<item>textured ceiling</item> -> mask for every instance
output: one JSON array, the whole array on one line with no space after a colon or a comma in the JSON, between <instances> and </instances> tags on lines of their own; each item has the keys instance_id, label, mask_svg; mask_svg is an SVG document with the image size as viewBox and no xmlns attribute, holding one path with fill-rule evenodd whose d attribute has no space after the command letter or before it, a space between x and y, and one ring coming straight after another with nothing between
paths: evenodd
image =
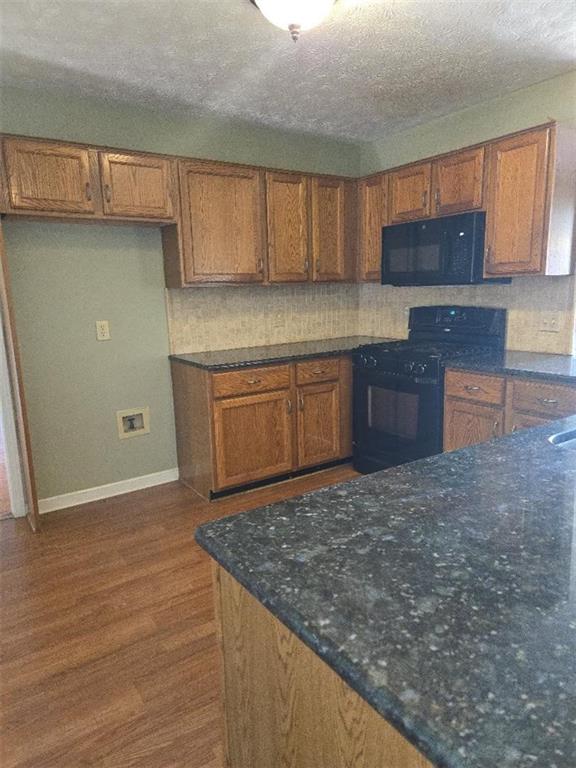
<instances>
[{"instance_id":1,"label":"textured ceiling","mask_svg":"<svg viewBox=\"0 0 576 768\"><path fill-rule=\"evenodd\" d=\"M565 72L576 67L576 17L574 0L338 0L329 20L294 44L287 34L269 24L248 0L0 0L0 82L21 87L62 90L165 109L182 108L193 114L215 113L276 127L357 140L371 140Z\"/></svg>"}]
</instances>

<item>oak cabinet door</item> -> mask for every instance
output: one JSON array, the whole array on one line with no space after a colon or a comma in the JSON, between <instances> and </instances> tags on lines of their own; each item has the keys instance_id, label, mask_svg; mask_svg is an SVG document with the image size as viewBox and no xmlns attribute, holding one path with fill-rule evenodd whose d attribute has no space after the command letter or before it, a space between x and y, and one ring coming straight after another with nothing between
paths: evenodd
<instances>
[{"instance_id":1,"label":"oak cabinet door","mask_svg":"<svg viewBox=\"0 0 576 768\"><path fill-rule=\"evenodd\" d=\"M390 214L389 219L391 224L429 217L431 212L430 203L430 197L432 166L431 162L426 162L401 169L390 174Z\"/></svg>"},{"instance_id":2,"label":"oak cabinet door","mask_svg":"<svg viewBox=\"0 0 576 768\"><path fill-rule=\"evenodd\" d=\"M306 282L309 278L309 222L308 181L304 175L293 173L266 172L268 252L269 282Z\"/></svg>"},{"instance_id":3,"label":"oak cabinet door","mask_svg":"<svg viewBox=\"0 0 576 768\"><path fill-rule=\"evenodd\" d=\"M86 148L46 142L6 138L4 142L4 149L11 208L22 210L90 214L95 213L95 192L91 174L90 151Z\"/></svg>"},{"instance_id":4,"label":"oak cabinet door","mask_svg":"<svg viewBox=\"0 0 576 768\"><path fill-rule=\"evenodd\" d=\"M543 425L548 423L548 419L530 414L528 414L513 412L510 422L510 431L514 433L520 430Z\"/></svg>"},{"instance_id":5,"label":"oak cabinet door","mask_svg":"<svg viewBox=\"0 0 576 768\"><path fill-rule=\"evenodd\" d=\"M173 218L172 187L172 163L169 159L145 155L102 152L100 156L100 165L102 181L104 211L107 215L152 218Z\"/></svg>"},{"instance_id":6,"label":"oak cabinet door","mask_svg":"<svg viewBox=\"0 0 576 768\"><path fill-rule=\"evenodd\" d=\"M314 281L340 281L346 279L346 212L345 208L346 184L343 180L325 177L314 177L311 182L312 220L312 243L313 277Z\"/></svg>"},{"instance_id":7,"label":"oak cabinet door","mask_svg":"<svg viewBox=\"0 0 576 768\"><path fill-rule=\"evenodd\" d=\"M458 152L442 158L433 163L434 211L435 215L446 215L480 208L482 203L484 158L484 147L467 151Z\"/></svg>"},{"instance_id":8,"label":"oak cabinet door","mask_svg":"<svg viewBox=\"0 0 576 768\"><path fill-rule=\"evenodd\" d=\"M292 429L293 415L289 389L273 392L216 400L213 405L214 436L217 490L228 487L238 486L258 480L290 472L293 467Z\"/></svg>"},{"instance_id":9,"label":"oak cabinet door","mask_svg":"<svg viewBox=\"0 0 576 768\"><path fill-rule=\"evenodd\" d=\"M262 172L256 169L230 165L220 165L197 161L184 161L179 164L180 187L182 211L182 241L185 282L261 282L264 278L264 189Z\"/></svg>"},{"instance_id":10,"label":"oak cabinet door","mask_svg":"<svg viewBox=\"0 0 576 768\"><path fill-rule=\"evenodd\" d=\"M490 144L488 153L489 177L487 206L485 272L487 276L543 273L544 267L545 219L550 136L550 129L541 129Z\"/></svg>"},{"instance_id":11,"label":"oak cabinet door","mask_svg":"<svg viewBox=\"0 0 576 768\"><path fill-rule=\"evenodd\" d=\"M444 451L450 451L486 441L503 435L503 410L500 408L477 404L446 397L444 409Z\"/></svg>"},{"instance_id":12,"label":"oak cabinet door","mask_svg":"<svg viewBox=\"0 0 576 768\"><path fill-rule=\"evenodd\" d=\"M299 467L311 466L337 459L341 456L340 386L339 382L305 385L298 388L298 410L297 427L298 461Z\"/></svg>"},{"instance_id":13,"label":"oak cabinet door","mask_svg":"<svg viewBox=\"0 0 576 768\"><path fill-rule=\"evenodd\" d=\"M387 206L388 190L388 178L385 174L359 181L359 255L359 280L380 282L381 274L382 242L382 227L388 224Z\"/></svg>"}]
</instances>

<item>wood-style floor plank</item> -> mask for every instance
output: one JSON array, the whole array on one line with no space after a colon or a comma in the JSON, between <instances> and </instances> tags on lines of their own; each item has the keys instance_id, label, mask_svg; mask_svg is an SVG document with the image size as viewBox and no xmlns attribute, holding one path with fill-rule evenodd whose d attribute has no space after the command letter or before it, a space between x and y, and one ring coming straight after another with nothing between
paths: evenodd
<instances>
[{"instance_id":1,"label":"wood-style floor plank","mask_svg":"<svg viewBox=\"0 0 576 768\"><path fill-rule=\"evenodd\" d=\"M192 540L196 526L207 521L252 508L357 476L350 467L344 466L208 503L177 482L45 516L42 534L31 534L26 521L9 519L0 523L1 654L0 669L1 738L0 765L5 768L223 768L219 695L219 674L209 557Z\"/></svg>"}]
</instances>

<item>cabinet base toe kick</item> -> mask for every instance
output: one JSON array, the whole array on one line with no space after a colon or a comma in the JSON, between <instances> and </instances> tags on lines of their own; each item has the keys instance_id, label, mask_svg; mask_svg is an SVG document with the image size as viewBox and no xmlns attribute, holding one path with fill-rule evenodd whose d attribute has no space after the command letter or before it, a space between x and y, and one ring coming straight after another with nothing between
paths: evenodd
<instances>
[{"instance_id":1,"label":"cabinet base toe kick","mask_svg":"<svg viewBox=\"0 0 576 768\"><path fill-rule=\"evenodd\" d=\"M208 497L210 501L231 496L235 494L244 492L260 488L312 474L346 464L352 461L352 455L344 458L306 468L295 470L291 472L266 478L262 480L225 489L218 491L210 491Z\"/></svg>"}]
</instances>

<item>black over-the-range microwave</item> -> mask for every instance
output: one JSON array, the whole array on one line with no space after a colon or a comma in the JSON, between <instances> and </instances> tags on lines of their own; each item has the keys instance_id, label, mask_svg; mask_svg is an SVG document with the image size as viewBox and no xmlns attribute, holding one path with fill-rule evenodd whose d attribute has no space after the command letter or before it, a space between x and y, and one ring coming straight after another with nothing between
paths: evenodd
<instances>
[{"instance_id":1,"label":"black over-the-range microwave","mask_svg":"<svg viewBox=\"0 0 576 768\"><path fill-rule=\"evenodd\" d=\"M382 231L382 284L398 286L450 285L478 284L484 282L483 270L485 221L485 212L474 212L384 227ZM509 278L503 280L490 280L485 282L510 282Z\"/></svg>"}]
</instances>

